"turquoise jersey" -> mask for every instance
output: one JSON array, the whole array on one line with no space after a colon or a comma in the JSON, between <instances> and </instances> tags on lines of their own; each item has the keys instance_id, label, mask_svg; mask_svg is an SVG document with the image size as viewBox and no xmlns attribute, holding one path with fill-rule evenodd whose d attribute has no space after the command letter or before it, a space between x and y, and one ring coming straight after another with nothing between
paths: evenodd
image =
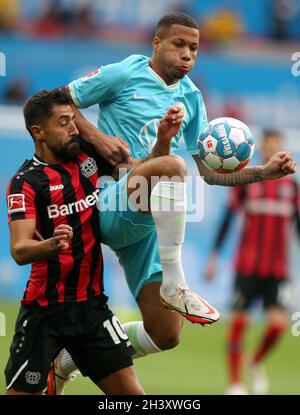
<instances>
[{"instance_id":1,"label":"turquoise jersey","mask_svg":"<svg viewBox=\"0 0 300 415\"><path fill-rule=\"evenodd\" d=\"M201 93L187 75L175 84L168 86L152 69L149 64L150 58L140 55L133 55L120 62L101 67L86 77L73 81L69 85L73 100L79 108L85 108L97 104L99 105L98 128L106 134L119 137L127 141L133 158L141 159L148 155L152 150L157 138L157 132L159 120L171 105L179 103L183 106L185 115L181 130L172 142L172 153L178 148L180 141L184 140L187 149L190 154L198 154L197 143L200 132L207 126L207 118L205 106Z\"/></svg>"}]
</instances>

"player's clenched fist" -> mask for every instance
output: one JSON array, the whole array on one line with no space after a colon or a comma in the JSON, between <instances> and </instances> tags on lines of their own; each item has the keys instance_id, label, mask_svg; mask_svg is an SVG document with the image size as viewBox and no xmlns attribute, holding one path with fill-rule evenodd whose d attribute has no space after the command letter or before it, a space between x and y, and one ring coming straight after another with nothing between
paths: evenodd
<instances>
[{"instance_id":1,"label":"player's clenched fist","mask_svg":"<svg viewBox=\"0 0 300 415\"><path fill-rule=\"evenodd\" d=\"M73 232L72 227L66 224L61 224L54 229L54 231L52 239L52 244L53 248L59 251L68 249L69 247L69 242L72 238L73 236Z\"/></svg>"},{"instance_id":2,"label":"player's clenched fist","mask_svg":"<svg viewBox=\"0 0 300 415\"><path fill-rule=\"evenodd\" d=\"M164 116L160 121L158 128L158 132L157 137L161 140L171 140L179 131L181 127L184 117L184 112L183 108L180 104L176 104L169 108L169 109Z\"/></svg>"},{"instance_id":3,"label":"player's clenched fist","mask_svg":"<svg viewBox=\"0 0 300 415\"><path fill-rule=\"evenodd\" d=\"M263 167L262 172L262 176L264 180L269 180L278 179L286 175L290 174L294 174L296 171L296 164L293 159L290 153L282 151L273 155L270 159Z\"/></svg>"}]
</instances>

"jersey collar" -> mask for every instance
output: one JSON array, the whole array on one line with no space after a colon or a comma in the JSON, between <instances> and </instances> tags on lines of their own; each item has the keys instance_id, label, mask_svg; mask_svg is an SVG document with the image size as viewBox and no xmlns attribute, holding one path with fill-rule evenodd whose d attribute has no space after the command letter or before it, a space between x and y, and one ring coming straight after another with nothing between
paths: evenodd
<instances>
[{"instance_id":1,"label":"jersey collar","mask_svg":"<svg viewBox=\"0 0 300 415\"><path fill-rule=\"evenodd\" d=\"M33 160L37 163L38 163L42 165L48 165L50 164L43 162L35 153L33 156Z\"/></svg>"},{"instance_id":2,"label":"jersey collar","mask_svg":"<svg viewBox=\"0 0 300 415\"><path fill-rule=\"evenodd\" d=\"M165 81L151 68L150 63L148 66L148 70L150 73L154 78L157 81L166 89L168 90L172 90L178 87L180 81L177 81L176 83L169 85L167 85Z\"/></svg>"}]
</instances>

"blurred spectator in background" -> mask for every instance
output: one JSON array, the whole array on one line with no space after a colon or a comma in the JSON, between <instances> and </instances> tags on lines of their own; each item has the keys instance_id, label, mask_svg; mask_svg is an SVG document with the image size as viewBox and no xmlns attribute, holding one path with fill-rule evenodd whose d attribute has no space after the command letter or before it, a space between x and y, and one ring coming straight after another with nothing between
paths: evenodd
<instances>
[{"instance_id":1,"label":"blurred spectator in background","mask_svg":"<svg viewBox=\"0 0 300 415\"><path fill-rule=\"evenodd\" d=\"M0 33L3 32L8 32L16 30L18 26L20 17L20 0L0 0Z\"/></svg>"},{"instance_id":2,"label":"blurred spectator in background","mask_svg":"<svg viewBox=\"0 0 300 415\"><path fill-rule=\"evenodd\" d=\"M273 11L273 30L272 37L274 40L283 41L289 39L288 28L289 24L294 18L296 14L296 5L294 0L274 0Z\"/></svg>"},{"instance_id":3,"label":"blurred spectator in background","mask_svg":"<svg viewBox=\"0 0 300 415\"><path fill-rule=\"evenodd\" d=\"M60 6L59 1L53 0L53 1L46 3L46 7L44 11L40 17L33 24L33 32L40 37L54 38L59 37L65 34L66 28L63 15Z\"/></svg>"},{"instance_id":4,"label":"blurred spectator in background","mask_svg":"<svg viewBox=\"0 0 300 415\"><path fill-rule=\"evenodd\" d=\"M6 91L4 93L4 103L10 105L23 105L27 98L27 86L25 81L21 79L17 79L8 84Z\"/></svg>"},{"instance_id":5,"label":"blurred spectator in background","mask_svg":"<svg viewBox=\"0 0 300 415\"><path fill-rule=\"evenodd\" d=\"M241 120L247 124L248 120L245 113L242 108L243 108L237 97L233 97L225 99L224 100L223 105L223 109L221 113L225 115L223 116L235 118L239 120Z\"/></svg>"},{"instance_id":6,"label":"blurred spectator in background","mask_svg":"<svg viewBox=\"0 0 300 415\"><path fill-rule=\"evenodd\" d=\"M97 32L97 26L93 16L91 5L89 4L90 5L85 5L81 7L75 11L74 19L72 23L72 30L73 34L79 37L88 37L95 36Z\"/></svg>"},{"instance_id":7,"label":"blurred spectator in background","mask_svg":"<svg viewBox=\"0 0 300 415\"><path fill-rule=\"evenodd\" d=\"M199 24L201 29L200 38L203 44L216 45L239 40L244 37L245 29L241 17L235 10L232 10L220 8L210 15L205 17L205 19L201 20Z\"/></svg>"},{"instance_id":8,"label":"blurred spectator in background","mask_svg":"<svg viewBox=\"0 0 300 415\"><path fill-rule=\"evenodd\" d=\"M93 13L92 3L82 4L74 4L73 7L61 0L53 0L48 2L44 11L42 14L32 25L34 34L39 37L54 38L66 36L87 37L95 36L97 33L97 25Z\"/></svg>"},{"instance_id":9,"label":"blurred spectator in background","mask_svg":"<svg viewBox=\"0 0 300 415\"><path fill-rule=\"evenodd\" d=\"M261 363L281 337L288 324L288 316L285 310L289 300L287 295L288 261L288 246L291 224L295 221L297 225L297 232L300 237L299 200L299 189L295 180L289 176L278 180L261 182L231 189L231 196L221 225L218 231L213 250L208 262L205 274L208 280L212 280L216 273L219 253L229 229L232 219L238 210L244 213L244 225L237 251L236 260L236 274L232 307L233 313L227 341L228 348L229 380L228 394L239 395L248 393L242 381L243 341L245 330L249 322L249 309L255 299L262 299L266 317L266 329L261 340L250 361L251 388L252 394L266 394L268 389L268 381ZM281 134L275 131L266 131L262 143L262 156L265 161L281 149Z\"/></svg>"}]
</instances>

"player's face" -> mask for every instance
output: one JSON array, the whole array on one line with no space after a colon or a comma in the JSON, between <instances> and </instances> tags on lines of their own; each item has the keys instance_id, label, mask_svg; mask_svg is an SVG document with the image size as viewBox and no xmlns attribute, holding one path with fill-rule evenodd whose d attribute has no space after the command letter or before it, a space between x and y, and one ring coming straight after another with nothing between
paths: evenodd
<instances>
[{"instance_id":1,"label":"player's face","mask_svg":"<svg viewBox=\"0 0 300 415\"><path fill-rule=\"evenodd\" d=\"M281 151L282 147L282 143L281 138L276 135L268 136L267 138L263 139L261 149L263 160L266 161L270 159L276 152Z\"/></svg>"},{"instance_id":2,"label":"player's face","mask_svg":"<svg viewBox=\"0 0 300 415\"><path fill-rule=\"evenodd\" d=\"M76 160L80 150L80 147L78 137L79 132L78 131L75 124L75 116L71 107L67 105L55 105L52 110L52 116L47 121L43 129L45 143L48 148L57 159L61 161L65 161Z\"/></svg>"},{"instance_id":3,"label":"player's face","mask_svg":"<svg viewBox=\"0 0 300 415\"><path fill-rule=\"evenodd\" d=\"M153 43L153 47L154 51L153 60L162 72L158 74L165 80L176 81L184 77L193 67L198 53L199 45L199 32L197 29L188 27L182 25L174 24L165 32L162 39L155 37Z\"/></svg>"}]
</instances>

